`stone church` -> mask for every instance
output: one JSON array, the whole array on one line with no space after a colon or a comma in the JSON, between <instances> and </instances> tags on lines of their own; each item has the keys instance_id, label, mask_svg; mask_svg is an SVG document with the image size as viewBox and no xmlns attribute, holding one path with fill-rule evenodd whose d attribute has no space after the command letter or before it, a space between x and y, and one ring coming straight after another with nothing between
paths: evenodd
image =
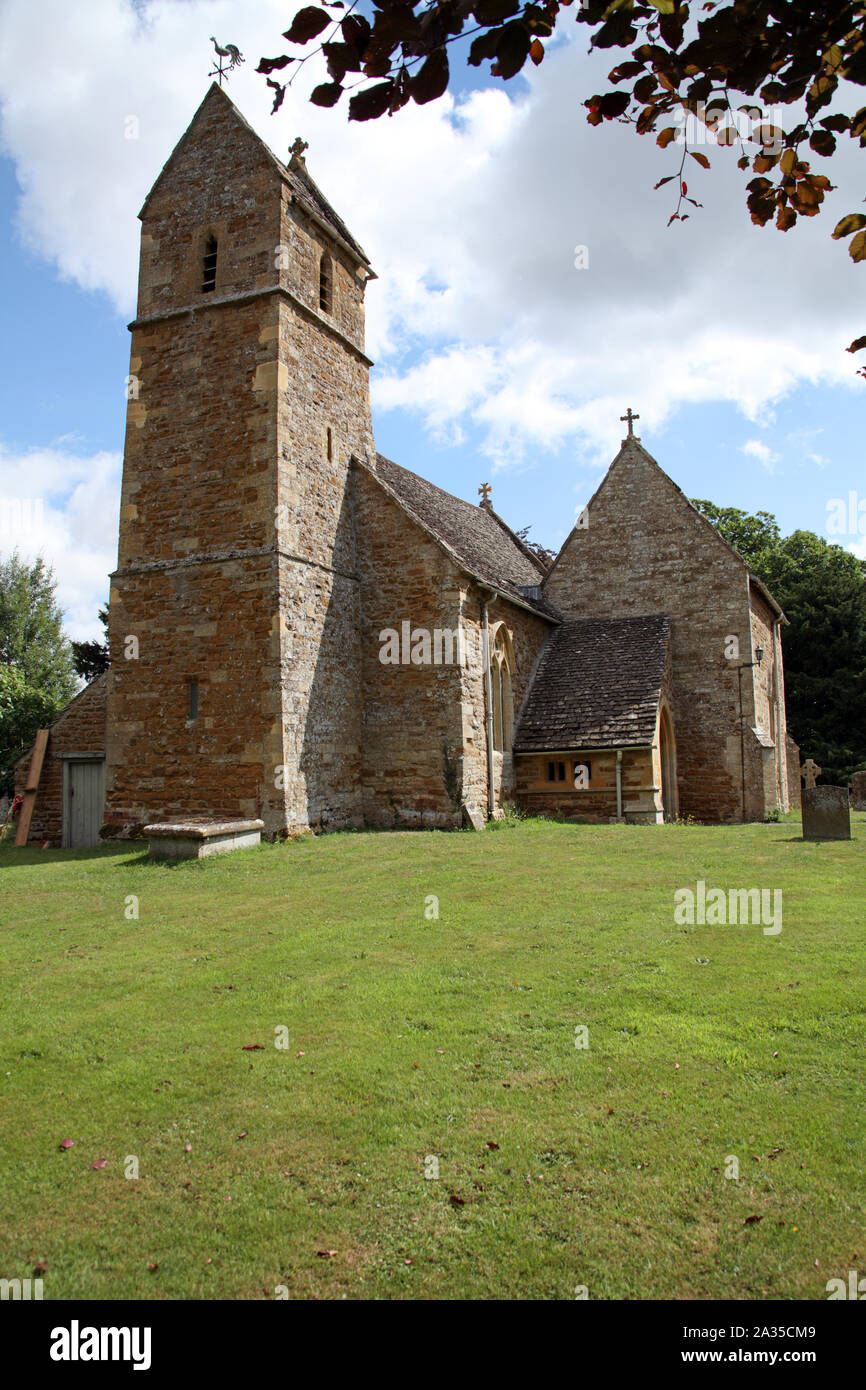
<instances>
[{"instance_id":1,"label":"stone church","mask_svg":"<svg viewBox=\"0 0 866 1390\"><path fill-rule=\"evenodd\" d=\"M81 845L173 820L261 818L270 837L305 828L479 826L511 801L530 811L589 821L657 822L678 816L714 823L753 820L799 796L799 756L786 731L781 632L786 618L769 592L646 451L632 429L552 565L547 567L486 500L470 505L375 452L363 319L367 286L376 276L363 250L308 174L299 143L287 166L271 153L220 87L212 86L141 208L140 294L133 324L117 565L110 584L110 668L72 702L51 728L31 822L30 842ZM26 782L29 754L17 766L19 790Z\"/></svg>"}]
</instances>

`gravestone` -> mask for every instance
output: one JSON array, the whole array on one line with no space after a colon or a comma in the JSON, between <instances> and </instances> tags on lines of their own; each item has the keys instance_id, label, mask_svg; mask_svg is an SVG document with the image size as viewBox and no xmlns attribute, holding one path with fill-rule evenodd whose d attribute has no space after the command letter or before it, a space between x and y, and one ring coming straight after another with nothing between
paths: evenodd
<instances>
[{"instance_id":1,"label":"gravestone","mask_svg":"<svg viewBox=\"0 0 866 1390\"><path fill-rule=\"evenodd\" d=\"M146 825L142 834L149 840L149 856L154 859L198 859L259 845L264 822L259 819L218 821L194 820L183 822Z\"/></svg>"},{"instance_id":2,"label":"gravestone","mask_svg":"<svg viewBox=\"0 0 866 1390\"><path fill-rule=\"evenodd\" d=\"M848 787L826 785L818 786L807 786L802 791L802 823L804 840L851 840Z\"/></svg>"},{"instance_id":3,"label":"gravestone","mask_svg":"<svg viewBox=\"0 0 866 1390\"><path fill-rule=\"evenodd\" d=\"M852 773L850 791L850 803L852 808L859 811L866 811L866 771Z\"/></svg>"}]
</instances>

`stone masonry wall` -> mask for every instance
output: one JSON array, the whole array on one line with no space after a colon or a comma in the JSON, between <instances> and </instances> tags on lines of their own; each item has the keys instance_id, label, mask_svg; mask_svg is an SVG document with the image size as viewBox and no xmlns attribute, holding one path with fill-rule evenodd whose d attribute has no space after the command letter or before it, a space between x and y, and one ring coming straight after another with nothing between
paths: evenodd
<instances>
[{"instance_id":1,"label":"stone masonry wall","mask_svg":"<svg viewBox=\"0 0 866 1390\"><path fill-rule=\"evenodd\" d=\"M104 753L106 730L106 697L108 673L103 673L92 681L71 701L51 727L27 842L38 845L47 841L53 846L61 846L63 831L63 753ZM16 795L24 792L32 754L31 748L16 764L14 770Z\"/></svg>"},{"instance_id":2,"label":"stone masonry wall","mask_svg":"<svg viewBox=\"0 0 866 1390\"><path fill-rule=\"evenodd\" d=\"M529 813L589 823L616 821L617 816L616 767L617 760L615 750L574 750L567 755L525 754L517 756L517 798L521 807ZM624 749L621 770L623 819L630 822L654 823L660 816L654 805L655 784L651 749ZM573 784L573 767L576 762L591 765L590 785L585 789L577 789ZM564 782L549 783L546 769L550 762L566 762Z\"/></svg>"},{"instance_id":3,"label":"stone masonry wall","mask_svg":"<svg viewBox=\"0 0 866 1390\"><path fill-rule=\"evenodd\" d=\"M588 526L574 528L544 586L545 596L569 618L620 616L665 612L671 616L672 710L676 740L680 815L707 821L736 821L741 818L740 729L736 663L725 659L726 637L739 635L741 653L750 650L751 630L747 569L689 504L681 492L636 442L627 442L588 507ZM755 721L752 683L743 677L743 720L746 727ZM754 790L758 781L755 765L747 763L747 781ZM763 804L763 778L755 798Z\"/></svg>"},{"instance_id":4,"label":"stone masonry wall","mask_svg":"<svg viewBox=\"0 0 866 1390\"><path fill-rule=\"evenodd\" d=\"M410 623L410 630L455 631L459 622L462 576L444 550L380 487L364 468L353 471L361 583L361 658L364 704L362 776L364 818L369 825L458 827L462 822L461 801L462 782L461 675L456 648L452 664L382 664L382 632L392 628L402 637L402 622Z\"/></svg>"}]
</instances>

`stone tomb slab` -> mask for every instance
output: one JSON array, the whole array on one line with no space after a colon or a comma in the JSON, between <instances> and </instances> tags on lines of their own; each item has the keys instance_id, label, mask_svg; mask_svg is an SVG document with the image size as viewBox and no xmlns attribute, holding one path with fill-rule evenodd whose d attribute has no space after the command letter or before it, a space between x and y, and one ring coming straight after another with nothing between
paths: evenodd
<instances>
[{"instance_id":1,"label":"stone tomb slab","mask_svg":"<svg viewBox=\"0 0 866 1390\"><path fill-rule=\"evenodd\" d=\"M848 788L829 785L804 787L802 794L802 823L804 840L842 840L851 838Z\"/></svg>"},{"instance_id":2,"label":"stone tomb slab","mask_svg":"<svg viewBox=\"0 0 866 1390\"><path fill-rule=\"evenodd\" d=\"M260 844L264 822L259 819L249 820L192 820L175 823L150 824L144 827L143 834L148 841L150 857L154 859L198 859Z\"/></svg>"}]
</instances>

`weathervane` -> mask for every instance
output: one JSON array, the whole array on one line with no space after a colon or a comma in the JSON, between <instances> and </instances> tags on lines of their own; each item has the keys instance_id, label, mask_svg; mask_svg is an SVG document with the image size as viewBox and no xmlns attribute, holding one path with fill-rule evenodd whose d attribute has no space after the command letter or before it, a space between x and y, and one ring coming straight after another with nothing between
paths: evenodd
<instances>
[{"instance_id":1,"label":"weathervane","mask_svg":"<svg viewBox=\"0 0 866 1390\"><path fill-rule=\"evenodd\" d=\"M628 436L638 438L634 435L633 426L633 421L640 418L639 414L634 414L630 406L626 413L627 414L619 418L622 422L628 421Z\"/></svg>"},{"instance_id":2,"label":"weathervane","mask_svg":"<svg viewBox=\"0 0 866 1390\"><path fill-rule=\"evenodd\" d=\"M244 59L237 46L230 44L223 47L218 44L214 36L209 36L217 54L217 59L214 69L207 75L218 77L220 88L223 84L223 78L237 66L243 63ZM223 60L227 58L230 60L226 68L223 64Z\"/></svg>"}]
</instances>

